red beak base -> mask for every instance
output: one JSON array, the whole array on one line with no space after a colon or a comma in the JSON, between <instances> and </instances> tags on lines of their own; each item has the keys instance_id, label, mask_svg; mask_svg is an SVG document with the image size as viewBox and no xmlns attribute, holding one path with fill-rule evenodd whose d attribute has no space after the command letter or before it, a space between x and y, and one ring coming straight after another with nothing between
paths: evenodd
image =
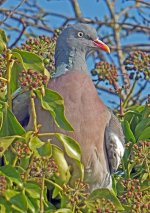
<instances>
[{"instance_id":1,"label":"red beak base","mask_svg":"<svg viewBox=\"0 0 150 213\"><path fill-rule=\"evenodd\" d=\"M101 40L97 39L93 41L95 45L106 52L110 53L110 49L105 43L104 44Z\"/></svg>"}]
</instances>

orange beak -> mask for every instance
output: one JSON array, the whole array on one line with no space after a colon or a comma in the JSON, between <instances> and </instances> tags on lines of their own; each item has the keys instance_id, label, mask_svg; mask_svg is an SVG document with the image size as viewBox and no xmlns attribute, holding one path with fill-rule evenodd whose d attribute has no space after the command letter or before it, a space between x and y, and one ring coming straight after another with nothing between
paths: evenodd
<instances>
[{"instance_id":1,"label":"orange beak","mask_svg":"<svg viewBox=\"0 0 150 213\"><path fill-rule=\"evenodd\" d=\"M97 39L93 41L96 46L105 51L109 53L110 53L110 49L105 43L104 44L101 40Z\"/></svg>"}]
</instances>

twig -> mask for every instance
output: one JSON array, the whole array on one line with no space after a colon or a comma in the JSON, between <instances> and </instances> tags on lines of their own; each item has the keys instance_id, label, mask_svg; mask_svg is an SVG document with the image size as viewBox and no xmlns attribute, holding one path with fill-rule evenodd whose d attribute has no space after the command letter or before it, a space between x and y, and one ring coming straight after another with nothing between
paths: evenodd
<instances>
[{"instance_id":1,"label":"twig","mask_svg":"<svg viewBox=\"0 0 150 213\"><path fill-rule=\"evenodd\" d=\"M114 26L112 27L114 35L114 37L117 49L118 59L119 65L121 70L124 75L122 77L123 82L128 84L129 85L130 83L128 78L124 77L127 74L123 64L124 58L123 53L121 48L120 37L120 32L119 25L117 23L118 16L116 13L115 15L114 8L109 0L107 0L106 3L109 9Z\"/></svg>"},{"instance_id":2,"label":"twig","mask_svg":"<svg viewBox=\"0 0 150 213\"><path fill-rule=\"evenodd\" d=\"M22 5L24 4L26 0L22 0L14 9L10 11L8 15L3 19L4 20L0 22L0 25L4 23L7 19L11 17L16 10Z\"/></svg>"},{"instance_id":3,"label":"twig","mask_svg":"<svg viewBox=\"0 0 150 213\"><path fill-rule=\"evenodd\" d=\"M24 25L23 23L23 27L18 37L19 38L15 38L17 39L11 44L10 48L11 48L17 44L20 40L26 29L25 23Z\"/></svg>"},{"instance_id":4,"label":"twig","mask_svg":"<svg viewBox=\"0 0 150 213\"><path fill-rule=\"evenodd\" d=\"M131 88L125 100L124 99L123 108L125 108L126 107L129 100L130 99L133 92L136 84L137 82L136 77Z\"/></svg>"},{"instance_id":5,"label":"twig","mask_svg":"<svg viewBox=\"0 0 150 213\"><path fill-rule=\"evenodd\" d=\"M81 12L78 1L76 0L71 0L71 3L75 13L76 18L80 18L82 16Z\"/></svg>"}]
</instances>

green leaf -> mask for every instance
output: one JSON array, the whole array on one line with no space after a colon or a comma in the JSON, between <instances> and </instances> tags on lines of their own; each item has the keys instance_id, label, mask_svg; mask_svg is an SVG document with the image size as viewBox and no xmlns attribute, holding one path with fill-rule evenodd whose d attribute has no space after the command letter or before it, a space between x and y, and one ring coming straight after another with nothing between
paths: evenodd
<instances>
[{"instance_id":1,"label":"green leaf","mask_svg":"<svg viewBox=\"0 0 150 213\"><path fill-rule=\"evenodd\" d=\"M22 181L19 173L15 168L10 165L5 165L7 166L1 166L0 169L0 173L1 173L6 176L9 180L14 182L20 186L21 188L23 184L22 185Z\"/></svg>"},{"instance_id":2,"label":"green leaf","mask_svg":"<svg viewBox=\"0 0 150 213\"><path fill-rule=\"evenodd\" d=\"M10 200L10 199L18 194L19 192L14 190L8 189L7 189L4 194L4 196L9 202Z\"/></svg>"},{"instance_id":3,"label":"green leaf","mask_svg":"<svg viewBox=\"0 0 150 213\"><path fill-rule=\"evenodd\" d=\"M4 194L7 200L9 200L9 202L20 210L22 211L20 212L24 212L23 213L27 211L27 201L26 197L22 192L18 192L13 190L9 190L9 188Z\"/></svg>"},{"instance_id":4,"label":"green leaf","mask_svg":"<svg viewBox=\"0 0 150 213\"><path fill-rule=\"evenodd\" d=\"M144 130L148 127L150 126L150 118L146 118L142 120L140 121L142 122L139 122L135 129L135 135L137 139L142 135ZM150 138L150 131L149 134L145 137L147 138L143 138L141 139L146 139Z\"/></svg>"},{"instance_id":5,"label":"green leaf","mask_svg":"<svg viewBox=\"0 0 150 213\"><path fill-rule=\"evenodd\" d=\"M28 167L30 160L30 156L26 156L26 157L20 159L20 165L19 163L20 167L21 167L26 170Z\"/></svg>"},{"instance_id":6,"label":"green leaf","mask_svg":"<svg viewBox=\"0 0 150 213\"><path fill-rule=\"evenodd\" d=\"M18 136L9 136L7 137L1 137L0 140L0 158L3 154L11 144L17 137Z\"/></svg>"},{"instance_id":7,"label":"green leaf","mask_svg":"<svg viewBox=\"0 0 150 213\"><path fill-rule=\"evenodd\" d=\"M41 188L40 187L38 184L33 182L34 183L30 182L28 182L24 184L25 191L30 195L30 197L37 199L41 198L40 197Z\"/></svg>"},{"instance_id":8,"label":"green leaf","mask_svg":"<svg viewBox=\"0 0 150 213\"><path fill-rule=\"evenodd\" d=\"M81 150L79 145L78 142L75 141L75 140L70 137L60 133L56 133L55 135L62 143L68 156L78 161L82 160L81 159Z\"/></svg>"},{"instance_id":9,"label":"green leaf","mask_svg":"<svg viewBox=\"0 0 150 213\"><path fill-rule=\"evenodd\" d=\"M23 135L25 132L24 128L22 127L16 118L13 114L9 109L5 109L4 107L3 118L3 122L2 126L0 130L0 135L1 137L10 136L19 135Z\"/></svg>"},{"instance_id":10,"label":"green leaf","mask_svg":"<svg viewBox=\"0 0 150 213\"><path fill-rule=\"evenodd\" d=\"M1 29L0 30L0 53L1 53L5 50L6 46L8 40L6 35L4 31Z\"/></svg>"},{"instance_id":11,"label":"green leaf","mask_svg":"<svg viewBox=\"0 0 150 213\"><path fill-rule=\"evenodd\" d=\"M57 178L57 176L55 177L56 183L59 183L57 184L62 185L63 183L67 183L69 181L70 177L69 167L65 158L64 155L63 151L56 146L54 145L52 145L52 155L55 161L58 166L59 175Z\"/></svg>"},{"instance_id":12,"label":"green leaf","mask_svg":"<svg viewBox=\"0 0 150 213\"><path fill-rule=\"evenodd\" d=\"M33 198L29 196L27 197L28 205L29 209L31 210L31 208L33 213L35 213L33 212L38 213L39 212L40 206L40 200L38 199ZM34 206L34 210L33 208Z\"/></svg>"},{"instance_id":13,"label":"green leaf","mask_svg":"<svg viewBox=\"0 0 150 213\"><path fill-rule=\"evenodd\" d=\"M49 156L49 158L52 154L52 150L51 143L49 142L45 142L44 145L38 148L37 149L38 152L40 156Z\"/></svg>"},{"instance_id":14,"label":"green leaf","mask_svg":"<svg viewBox=\"0 0 150 213\"><path fill-rule=\"evenodd\" d=\"M128 111L136 112L140 112L139 113L143 111L145 107L146 106L140 105L136 105L128 107Z\"/></svg>"},{"instance_id":15,"label":"green leaf","mask_svg":"<svg viewBox=\"0 0 150 213\"><path fill-rule=\"evenodd\" d=\"M139 137L138 140L141 140L150 139L150 126L146 128L145 128Z\"/></svg>"},{"instance_id":16,"label":"green leaf","mask_svg":"<svg viewBox=\"0 0 150 213\"><path fill-rule=\"evenodd\" d=\"M27 196L26 196L28 208L31 212L32 213L36 213L36 212L35 208L33 204Z\"/></svg>"},{"instance_id":17,"label":"green leaf","mask_svg":"<svg viewBox=\"0 0 150 213\"><path fill-rule=\"evenodd\" d=\"M44 68L45 70L44 65L42 59L37 55L33 53L26 51L18 49L13 49L12 51L12 55L17 58L22 65L24 69L32 69L36 71L43 72L44 72Z\"/></svg>"},{"instance_id":18,"label":"green leaf","mask_svg":"<svg viewBox=\"0 0 150 213\"><path fill-rule=\"evenodd\" d=\"M127 142L130 141L132 141L134 144L136 141L136 140L132 131L130 127L130 125L128 121L126 120L124 120L123 125L125 137Z\"/></svg>"},{"instance_id":19,"label":"green leaf","mask_svg":"<svg viewBox=\"0 0 150 213\"><path fill-rule=\"evenodd\" d=\"M118 180L116 185L117 195L122 195L120 194L124 193L125 188L124 187L122 183L122 181Z\"/></svg>"},{"instance_id":20,"label":"green leaf","mask_svg":"<svg viewBox=\"0 0 150 213\"><path fill-rule=\"evenodd\" d=\"M29 146L32 151L39 156L49 156L49 158L52 154L52 150L51 143L49 142L45 142L41 141L38 137L32 137L30 141L29 142Z\"/></svg>"},{"instance_id":21,"label":"green leaf","mask_svg":"<svg viewBox=\"0 0 150 213\"><path fill-rule=\"evenodd\" d=\"M37 148L39 148L45 144L37 137L35 136L31 138L29 142L29 146L31 150L36 151L37 151Z\"/></svg>"},{"instance_id":22,"label":"green leaf","mask_svg":"<svg viewBox=\"0 0 150 213\"><path fill-rule=\"evenodd\" d=\"M66 117L65 118L64 109L64 101L62 97L56 92L52 90L46 88L45 90L45 94L44 98L40 92L41 91L36 91L37 95L39 98L41 102L42 108L48 111L49 111L55 122L58 127L69 131L73 131L73 129L71 125L68 121Z\"/></svg>"},{"instance_id":23,"label":"green leaf","mask_svg":"<svg viewBox=\"0 0 150 213\"><path fill-rule=\"evenodd\" d=\"M5 166L6 165L12 164L13 166L13 162L14 162L16 157L15 153L12 152L11 149L8 149L4 152L6 153L3 155L4 157Z\"/></svg>"},{"instance_id":24,"label":"green leaf","mask_svg":"<svg viewBox=\"0 0 150 213\"><path fill-rule=\"evenodd\" d=\"M101 188L103 189L97 189L93 191L90 195L88 199L88 201L95 201L96 199L100 199L105 198L103 199L110 200L115 206L117 211L118 210L124 210L124 209L117 197L115 196L113 192L108 189L107 189Z\"/></svg>"},{"instance_id":25,"label":"green leaf","mask_svg":"<svg viewBox=\"0 0 150 213\"><path fill-rule=\"evenodd\" d=\"M19 75L19 73L23 70L23 66L15 61L12 67L11 74L12 72L10 85L11 89L11 93L15 92L19 87L18 79Z\"/></svg>"},{"instance_id":26,"label":"green leaf","mask_svg":"<svg viewBox=\"0 0 150 213\"><path fill-rule=\"evenodd\" d=\"M141 178L141 182L143 182L147 180L148 180L149 174L147 173L143 173ZM150 187L150 186L149 185L149 187Z\"/></svg>"},{"instance_id":27,"label":"green leaf","mask_svg":"<svg viewBox=\"0 0 150 213\"><path fill-rule=\"evenodd\" d=\"M5 197L0 196L0 212L3 213L12 213L11 208L11 206L9 202L5 199L3 198Z\"/></svg>"}]
</instances>

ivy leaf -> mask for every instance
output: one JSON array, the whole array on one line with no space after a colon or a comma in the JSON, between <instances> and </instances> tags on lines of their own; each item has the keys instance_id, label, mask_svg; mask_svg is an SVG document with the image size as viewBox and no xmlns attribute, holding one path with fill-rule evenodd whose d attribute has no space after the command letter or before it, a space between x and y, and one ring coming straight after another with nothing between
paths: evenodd
<instances>
[{"instance_id":1,"label":"ivy leaf","mask_svg":"<svg viewBox=\"0 0 150 213\"><path fill-rule=\"evenodd\" d=\"M4 197L0 196L0 212L2 213L5 212L3 213L11 212L11 205Z\"/></svg>"},{"instance_id":2,"label":"ivy leaf","mask_svg":"<svg viewBox=\"0 0 150 213\"><path fill-rule=\"evenodd\" d=\"M6 110L4 107L3 112L3 121L0 131L0 135L1 137L10 136L19 135L23 135L25 132L24 128L22 127L14 115L10 110L6 108Z\"/></svg>"},{"instance_id":3,"label":"ivy leaf","mask_svg":"<svg viewBox=\"0 0 150 213\"><path fill-rule=\"evenodd\" d=\"M21 188L23 184L22 185L22 181L19 173L15 168L10 165L5 165L7 166L1 166L0 169L0 173L1 173L7 177L10 181L14 182L20 186Z\"/></svg>"},{"instance_id":4,"label":"ivy leaf","mask_svg":"<svg viewBox=\"0 0 150 213\"><path fill-rule=\"evenodd\" d=\"M81 150L79 145L78 142L77 142L73 139L70 137L60 133L56 133L55 135L63 145L67 154L69 157L74 159L78 161L82 160L81 159Z\"/></svg>"},{"instance_id":5,"label":"ivy leaf","mask_svg":"<svg viewBox=\"0 0 150 213\"><path fill-rule=\"evenodd\" d=\"M89 202L90 204L91 201L95 203L95 200L98 199L103 199L103 198L107 200L109 200L113 203L116 208L114 209L119 210L124 210L124 209L120 202L113 192L108 189L101 188L103 189L97 189L92 192L89 197L87 202Z\"/></svg>"},{"instance_id":6,"label":"ivy leaf","mask_svg":"<svg viewBox=\"0 0 150 213\"><path fill-rule=\"evenodd\" d=\"M56 176L55 179L56 183L60 184L58 185L63 185L63 184L68 182L70 178L70 176L69 167L65 158L64 155L63 151L58 147L54 145L52 145L52 155L55 161L58 166L59 176ZM55 189L57 189L57 193L53 194L53 198L57 196L59 192L58 188Z\"/></svg>"},{"instance_id":7,"label":"ivy leaf","mask_svg":"<svg viewBox=\"0 0 150 213\"><path fill-rule=\"evenodd\" d=\"M127 143L128 141L132 141L134 144L136 141L135 137L130 127L130 125L128 121L126 119L123 123L124 132Z\"/></svg>"},{"instance_id":8,"label":"ivy leaf","mask_svg":"<svg viewBox=\"0 0 150 213\"><path fill-rule=\"evenodd\" d=\"M27 197L27 203L28 201L27 205L28 203L28 207L31 211L31 212L35 213L39 212L40 206L40 200L38 199L33 198L30 196Z\"/></svg>"},{"instance_id":9,"label":"ivy leaf","mask_svg":"<svg viewBox=\"0 0 150 213\"><path fill-rule=\"evenodd\" d=\"M48 111L49 111L55 122L58 127L64 129L64 130L73 131L73 129L71 125L65 116L64 111L64 101L62 97L56 92L52 90L46 88L45 90L45 94L44 98L40 92L41 91L36 91L37 95L41 102L42 108Z\"/></svg>"},{"instance_id":10,"label":"ivy leaf","mask_svg":"<svg viewBox=\"0 0 150 213\"><path fill-rule=\"evenodd\" d=\"M11 93L15 92L19 87L19 85L18 81L19 73L23 70L23 66L15 61L12 67L11 72L12 72L10 85L11 89Z\"/></svg>"},{"instance_id":11,"label":"ivy leaf","mask_svg":"<svg viewBox=\"0 0 150 213\"><path fill-rule=\"evenodd\" d=\"M138 138L142 139L146 139L150 138L150 130L149 128L150 124L150 118L144 118L146 119L142 119L138 124L135 129L135 135L138 140ZM149 130L149 134L147 134L148 132L148 130L145 129L149 129Z\"/></svg>"},{"instance_id":12,"label":"ivy leaf","mask_svg":"<svg viewBox=\"0 0 150 213\"><path fill-rule=\"evenodd\" d=\"M40 198L40 194L41 190L40 186L36 183L32 182L34 183L30 182L28 182L24 184L25 191L33 198L38 199Z\"/></svg>"},{"instance_id":13,"label":"ivy leaf","mask_svg":"<svg viewBox=\"0 0 150 213\"><path fill-rule=\"evenodd\" d=\"M17 58L20 63L22 64L23 68L27 70L28 69L32 69L36 71L43 72L44 74L44 69L45 69L42 59L37 55L33 53L26 51L18 49L16 49L16 48L12 50L12 55Z\"/></svg>"},{"instance_id":14,"label":"ivy leaf","mask_svg":"<svg viewBox=\"0 0 150 213\"><path fill-rule=\"evenodd\" d=\"M150 139L150 126L146 128L145 128L139 137L138 140L141 140Z\"/></svg>"},{"instance_id":15,"label":"ivy leaf","mask_svg":"<svg viewBox=\"0 0 150 213\"><path fill-rule=\"evenodd\" d=\"M52 151L51 150L51 146L50 144L48 145L47 146L48 142L44 142L42 141L37 137L32 137L30 141L29 142L29 146L31 150L35 153L35 155L39 156L43 156L47 155L50 156ZM48 148L48 150L45 149Z\"/></svg>"},{"instance_id":16,"label":"ivy leaf","mask_svg":"<svg viewBox=\"0 0 150 213\"><path fill-rule=\"evenodd\" d=\"M40 146L42 147L37 148L37 150L40 156L49 156L49 158L52 154L52 148L50 142L45 142L44 145Z\"/></svg>"},{"instance_id":17,"label":"ivy leaf","mask_svg":"<svg viewBox=\"0 0 150 213\"><path fill-rule=\"evenodd\" d=\"M4 195L9 202L13 205L19 210L23 213L27 211L28 207L27 206L27 201L26 196L22 193L24 192L18 192L14 190L9 190L9 189L5 191Z\"/></svg>"},{"instance_id":18,"label":"ivy leaf","mask_svg":"<svg viewBox=\"0 0 150 213\"><path fill-rule=\"evenodd\" d=\"M1 137L0 140L0 158L3 154L11 144L17 137L18 136L9 136L7 137Z\"/></svg>"}]
</instances>

